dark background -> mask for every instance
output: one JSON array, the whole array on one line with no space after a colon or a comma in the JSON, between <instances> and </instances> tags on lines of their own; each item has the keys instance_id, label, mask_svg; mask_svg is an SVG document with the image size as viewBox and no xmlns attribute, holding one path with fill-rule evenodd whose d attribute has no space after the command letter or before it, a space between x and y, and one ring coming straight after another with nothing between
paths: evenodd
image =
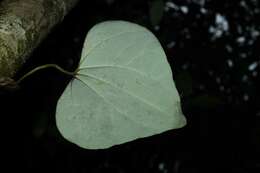
<instances>
[{"instance_id":1,"label":"dark background","mask_svg":"<svg viewBox=\"0 0 260 173\"><path fill-rule=\"evenodd\" d=\"M158 38L164 48L172 68L174 79L182 99L182 109L188 121L187 127L151 137L134 141L105 150L97 151L82 149L62 138L55 125L55 114L56 102L70 78L54 69L47 69L36 73L22 82L19 89L13 90L1 90L1 125L1 165L7 167L9 172L13 169L37 172L58 172L81 173L89 172L93 173L102 172L127 173L138 172L161 173L183 173L220 172L249 173L260 172L260 118L259 79L260 54L259 50L260 22L260 2L256 0L169 0L165 1L137 0L126 1L114 0L98 0L86 1L82 0L71 12L62 23L57 26L34 53L17 75L16 79L37 66L50 63L55 63L68 70L73 71L77 66L86 32L95 24L107 20L125 20L140 24L150 29Z\"/></svg>"}]
</instances>

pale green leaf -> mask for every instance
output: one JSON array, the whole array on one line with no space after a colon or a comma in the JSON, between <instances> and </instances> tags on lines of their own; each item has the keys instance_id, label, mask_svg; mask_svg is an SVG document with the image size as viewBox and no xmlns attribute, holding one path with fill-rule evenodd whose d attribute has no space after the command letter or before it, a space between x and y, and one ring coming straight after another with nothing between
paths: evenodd
<instances>
[{"instance_id":1,"label":"pale green leaf","mask_svg":"<svg viewBox=\"0 0 260 173\"><path fill-rule=\"evenodd\" d=\"M65 90L58 103L57 107L56 120L57 126L62 135L68 140L84 148L91 149L101 149L124 143L139 138L151 136L169 130L183 127L186 123L185 117L182 114L180 106L180 99L172 78L172 73L164 52L160 44L153 34L143 27L132 23L121 21L108 21L96 25L88 33L83 49L78 73Z\"/></svg>"}]
</instances>

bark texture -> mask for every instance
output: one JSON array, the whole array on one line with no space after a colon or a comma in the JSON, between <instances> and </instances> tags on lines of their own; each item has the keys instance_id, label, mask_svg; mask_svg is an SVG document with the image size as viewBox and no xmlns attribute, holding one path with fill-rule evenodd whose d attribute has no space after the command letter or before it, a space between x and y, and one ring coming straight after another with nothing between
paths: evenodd
<instances>
[{"instance_id":1,"label":"bark texture","mask_svg":"<svg viewBox=\"0 0 260 173\"><path fill-rule=\"evenodd\" d=\"M64 17L72 7L76 5L79 0L3 0L0 4L0 78L8 78L12 77L26 60L35 47L37 46L56 24L62 21Z\"/></svg>"}]
</instances>

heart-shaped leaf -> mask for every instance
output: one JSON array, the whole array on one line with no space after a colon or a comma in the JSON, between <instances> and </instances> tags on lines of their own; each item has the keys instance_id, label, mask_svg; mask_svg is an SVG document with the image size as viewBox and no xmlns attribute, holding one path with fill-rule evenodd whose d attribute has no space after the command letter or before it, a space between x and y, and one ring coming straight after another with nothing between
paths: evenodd
<instances>
[{"instance_id":1,"label":"heart-shaped leaf","mask_svg":"<svg viewBox=\"0 0 260 173\"><path fill-rule=\"evenodd\" d=\"M66 88L57 105L56 120L57 126L62 135L68 140L84 148L91 149L101 149L110 147L114 145L120 144L140 138L158 134L168 130L183 127L186 123L185 117L182 114L180 106L180 99L172 78L172 73L165 54L160 44L154 35L149 31L143 27L132 23L121 21L109 21L98 24L91 29L87 35L83 49L80 64L76 76Z\"/></svg>"}]
</instances>

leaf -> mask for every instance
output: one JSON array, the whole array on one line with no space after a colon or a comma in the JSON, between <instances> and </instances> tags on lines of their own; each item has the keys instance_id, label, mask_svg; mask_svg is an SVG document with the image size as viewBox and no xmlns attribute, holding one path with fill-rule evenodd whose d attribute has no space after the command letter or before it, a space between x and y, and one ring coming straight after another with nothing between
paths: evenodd
<instances>
[{"instance_id":1,"label":"leaf","mask_svg":"<svg viewBox=\"0 0 260 173\"><path fill-rule=\"evenodd\" d=\"M154 0L150 2L150 8L149 13L151 24L154 26L158 25L160 23L164 13L164 4L163 0Z\"/></svg>"},{"instance_id":2,"label":"leaf","mask_svg":"<svg viewBox=\"0 0 260 173\"><path fill-rule=\"evenodd\" d=\"M186 124L185 118L182 114L180 106L180 99L172 78L172 73L164 52L160 44L153 34L143 27L132 23L121 21L109 21L95 25L89 32L83 47L81 59L77 74L65 90L58 102L56 116L56 120L57 126L62 135L68 140L86 149L103 149L137 139L161 133L165 131L182 127Z\"/></svg>"}]
</instances>

